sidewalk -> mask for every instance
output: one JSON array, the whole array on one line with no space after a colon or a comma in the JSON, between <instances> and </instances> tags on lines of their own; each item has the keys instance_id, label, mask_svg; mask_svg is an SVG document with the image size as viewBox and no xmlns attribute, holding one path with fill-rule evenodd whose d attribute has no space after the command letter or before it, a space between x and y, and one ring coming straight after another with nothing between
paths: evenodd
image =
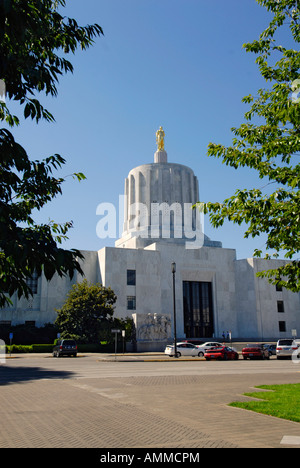
<instances>
[{"instance_id":1,"label":"sidewalk","mask_svg":"<svg viewBox=\"0 0 300 468\"><path fill-rule=\"evenodd\" d=\"M144 369L146 373L135 376L121 376L129 364L120 362L113 364L96 361L97 375L86 372L85 376L59 375L61 359L53 359L54 366L48 368L57 370L53 377L41 368L39 378L33 362L33 367L22 366L24 381L2 383L0 395L0 448L95 448L104 453L106 449L115 449L122 453L131 448L169 449L234 448L266 448L299 447L300 424L264 415L229 407L229 402L248 399L242 395L255 385L299 382L299 374L232 374L212 375L192 373L169 375L164 370L170 367L159 363L152 372L148 372L148 364ZM66 358L63 363L72 362L76 369L83 359ZM107 368L114 370L109 378L103 374ZM32 368L30 376L25 375Z\"/></svg>"}]
</instances>

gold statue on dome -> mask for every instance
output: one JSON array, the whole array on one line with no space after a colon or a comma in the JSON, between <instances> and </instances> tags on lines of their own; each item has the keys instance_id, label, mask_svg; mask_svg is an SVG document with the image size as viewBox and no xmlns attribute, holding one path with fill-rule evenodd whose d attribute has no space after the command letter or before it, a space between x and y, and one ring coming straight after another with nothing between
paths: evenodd
<instances>
[{"instance_id":1,"label":"gold statue on dome","mask_svg":"<svg viewBox=\"0 0 300 468\"><path fill-rule=\"evenodd\" d=\"M165 133L162 127L160 126L159 130L156 133L156 142L158 149L158 151L163 151L165 150L164 145L164 141Z\"/></svg>"}]
</instances>

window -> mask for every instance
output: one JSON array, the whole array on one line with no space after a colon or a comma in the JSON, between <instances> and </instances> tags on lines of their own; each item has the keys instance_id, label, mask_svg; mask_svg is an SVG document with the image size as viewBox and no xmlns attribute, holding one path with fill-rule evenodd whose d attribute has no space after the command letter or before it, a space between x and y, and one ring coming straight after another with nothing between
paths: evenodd
<instances>
[{"instance_id":1,"label":"window","mask_svg":"<svg viewBox=\"0 0 300 468\"><path fill-rule=\"evenodd\" d=\"M284 313L284 305L283 301L277 301L277 309L278 313Z\"/></svg>"},{"instance_id":2,"label":"window","mask_svg":"<svg viewBox=\"0 0 300 468\"><path fill-rule=\"evenodd\" d=\"M134 296L127 296L127 310L136 310L136 297Z\"/></svg>"},{"instance_id":3,"label":"window","mask_svg":"<svg viewBox=\"0 0 300 468\"><path fill-rule=\"evenodd\" d=\"M279 340L278 343L279 346L292 346L294 341L293 339L281 339L283 340Z\"/></svg>"},{"instance_id":4,"label":"window","mask_svg":"<svg viewBox=\"0 0 300 468\"><path fill-rule=\"evenodd\" d=\"M37 294L38 290L38 275L35 271L32 276L28 278L27 277L26 284L31 290L33 294Z\"/></svg>"},{"instance_id":5,"label":"window","mask_svg":"<svg viewBox=\"0 0 300 468\"><path fill-rule=\"evenodd\" d=\"M131 285L135 286L136 284L136 270L127 270L127 285Z\"/></svg>"},{"instance_id":6,"label":"window","mask_svg":"<svg viewBox=\"0 0 300 468\"><path fill-rule=\"evenodd\" d=\"M276 291L278 292L282 292L282 286L278 285L277 283L276 286Z\"/></svg>"},{"instance_id":7,"label":"window","mask_svg":"<svg viewBox=\"0 0 300 468\"><path fill-rule=\"evenodd\" d=\"M212 285L208 282L196 282L184 281L183 286L184 321L185 333L187 338L199 337L197 338L206 337L212 337L214 332L213 312L212 299Z\"/></svg>"},{"instance_id":8,"label":"window","mask_svg":"<svg viewBox=\"0 0 300 468\"><path fill-rule=\"evenodd\" d=\"M279 332L286 332L286 322L284 321L279 321Z\"/></svg>"}]
</instances>

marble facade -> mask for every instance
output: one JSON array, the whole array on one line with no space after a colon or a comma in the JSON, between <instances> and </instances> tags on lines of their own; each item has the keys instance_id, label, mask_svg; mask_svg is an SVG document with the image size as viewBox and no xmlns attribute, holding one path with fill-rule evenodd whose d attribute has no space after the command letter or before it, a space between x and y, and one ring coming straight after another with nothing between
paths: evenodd
<instances>
[{"instance_id":1,"label":"marble facade","mask_svg":"<svg viewBox=\"0 0 300 468\"><path fill-rule=\"evenodd\" d=\"M194 338L221 338L224 332L230 331L234 340L273 340L291 336L292 330L296 330L300 335L300 295L286 290L279 291L265 279L257 278L256 272L282 264L283 260L237 259L235 249L223 248L221 242L211 240L203 234L201 219L190 207L199 200L198 181L192 170L184 165L170 163L161 140L160 145L154 156L154 163L142 165L130 171L125 181L125 200L123 234L116 242L114 247L105 247L98 251L82 251L85 258L81 265L88 281L101 283L112 288L117 296L115 316L122 318L133 317L136 327L137 348L141 350L163 350L166 343L172 341L173 331L173 298L171 264L176 262L175 288L177 337L183 339L198 332L202 335ZM36 292L30 301L13 297L13 306L0 310L0 321L15 324L34 321L38 327L56 319L55 309L61 307L73 283L83 280L79 274L72 279L55 277L48 283L44 277L39 278ZM128 272L132 272L135 281L128 281ZM184 290L192 292L193 296L185 295ZM190 209L189 215L185 217L185 210Z\"/></svg>"}]
</instances>

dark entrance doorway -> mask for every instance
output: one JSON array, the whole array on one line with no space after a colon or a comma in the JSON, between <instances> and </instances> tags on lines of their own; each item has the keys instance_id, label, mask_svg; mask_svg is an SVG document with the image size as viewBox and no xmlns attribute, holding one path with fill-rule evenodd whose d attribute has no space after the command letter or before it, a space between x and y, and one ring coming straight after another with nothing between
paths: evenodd
<instances>
[{"instance_id":1,"label":"dark entrance doorway","mask_svg":"<svg viewBox=\"0 0 300 468\"><path fill-rule=\"evenodd\" d=\"M208 338L213 336L214 330L212 296L212 284L209 282L198 282L184 281L183 286L184 321L184 330L187 338L199 338L204 337Z\"/></svg>"}]
</instances>

